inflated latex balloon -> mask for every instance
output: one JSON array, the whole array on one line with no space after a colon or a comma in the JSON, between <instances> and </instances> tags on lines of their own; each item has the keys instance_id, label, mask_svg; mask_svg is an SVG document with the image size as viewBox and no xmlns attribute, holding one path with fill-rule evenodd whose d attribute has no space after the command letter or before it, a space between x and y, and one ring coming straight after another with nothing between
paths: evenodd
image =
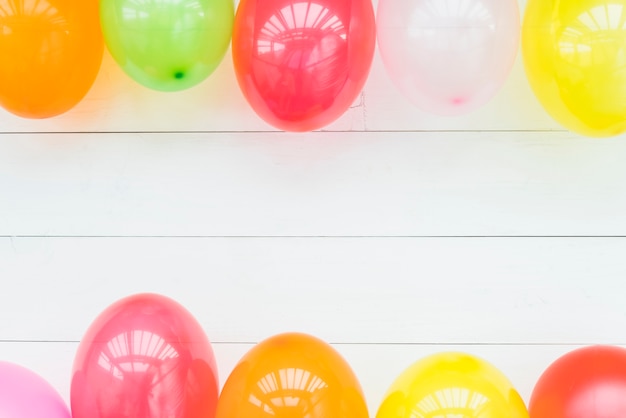
<instances>
[{"instance_id":1,"label":"inflated latex balloon","mask_svg":"<svg viewBox=\"0 0 626 418\"><path fill-rule=\"evenodd\" d=\"M626 416L626 350L618 347L600 346L594 346L575 350L559 358L546 369L537 382L530 399L529 409L532 418L622 418Z\"/></svg>"},{"instance_id":2,"label":"inflated latex balloon","mask_svg":"<svg viewBox=\"0 0 626 418\"><path fill-rule=\"evenodd\" d=\"M528 418L528 413L521 397L506 377L492 365L476 357L461 353L442 353L429 356L416 362L402 373L388 390L376 416L378 418L446 417L469 418Z\"/></svg>"},{"instance_id":3,"label":"inflated latex balloon","mask_svg":"<svg viewBox=\"0 0 626 418\"><path fill-rule=\"evenodd\" d=\"M583 135L597 137L616 135L626 131L626 33L623 22L626 17L626 0L580 0L572 1L550 0L529 0L524 19L522 34L523 56L528 79L535 94L547 112L558 122L568 129Z\"/></svg>"},{"instance_id":4,"label":"inflated latex balloon","mask_svg":"<svg viewBox=\"0 0 626 418\"><path fill-rule=\"evenodd\" d=\"M135 81L149 88L160 91L179 91L196 85L208 77L216 68L223 58L230 42L234 15L234 7L233 0L100 0L101 22L106 44L111 54L123 70Z\"/></svg>"},{"instance_id":5,"label":"inflated latex balloon","mask_svg":"<svg viewBox=\"0 0 626 418\"><path fill-rule=\"evenodd\" d=\"M92 324L79 345L74 363L71 387L71 406L73 418L118 418L122 417L143 418L214 418L218 394L218 376L213 352L209 342L201 327L187 310L177 303L165 297L151 294L141 294L122 299L105 310Z\"/></svg>"},{"instance_id":6,"label":"inflated latex balloon","mask_svg":"<svg viewBox=\"0 0 626 418\"><path fill-rule=\"evenodd\" d=\"M50 384L37 374L23 367L7 362L0 362L0 417L5 418L70 418L70 413L62 398Z\"/></svg>"},{"instance_id":7,"label":"inflated latex balloon","mask_svg":"<svg viewBox=\"0 0 626 418\"><path fill-rule=\"evenodd\" d=\"M509 74L518 52L520 23L517 0L379 0L377 15L378 45L385 67L394 84L409 100L422 110L441 115L452 116L469 112L487 103L503 85Z\"/></svg>"},{"instance_id":8,"label":"inflated latex balloon","mask_svg":"<svg viewBox=\"0 0 626 418\"><path fill-rule=\"evenodd\" d=\"M45 118L59 115L71 109L82 100L91 87L98 73L102 59L104 45L99 24L97 1L77 0L0 0L0 105L10 112L25 118Z\"/></svg>"},{"instance_id":9,"label":"inflated latex balloon","mask_svg":"<svg viewBox=\"0 0 626 418\"><path fill-rule=\"evenodd\" d=\"M247 100L260 117L275 127L287 131L309 131L321 128L339 118L353 103L360 93L369 74L375 46L375 21L371 0L241 0L235 20L233 36L233 57L235 70L240 87Z\"/></svg>"},{"instance_id":10,"label":"inflated latex balloon","mask_svg":"<svg viewBox=\"0 0 626 418\"><path fill-rule=\"evenodd\" d=\"M303 334L288 333L275 336L262 342L250 350L238 363L225 384L218 403L217 418L232 418L236 417L257 418L368 418L368 412L360 385L350 367L334 349L319 339Z\"/></svg>"}]
</instances>

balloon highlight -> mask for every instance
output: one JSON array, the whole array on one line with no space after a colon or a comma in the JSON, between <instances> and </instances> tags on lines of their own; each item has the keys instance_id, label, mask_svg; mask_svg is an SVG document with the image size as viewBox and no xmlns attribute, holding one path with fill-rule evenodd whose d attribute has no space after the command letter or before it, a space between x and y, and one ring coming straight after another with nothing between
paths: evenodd
<instances>
[{"instance_id":1,"label":"balloon highlight","mask_svg":"<svg viewBox=\"0 0 626 418\"><path fill-rule=\"evenodd\" d=\"M626 349L608 346L592 346L575 350L559 358L546 369L537 382L531 396L529 407L531 418L575 418L579 417L592 418L622 417L626 416Z\"/></svg>"}]
</instances>

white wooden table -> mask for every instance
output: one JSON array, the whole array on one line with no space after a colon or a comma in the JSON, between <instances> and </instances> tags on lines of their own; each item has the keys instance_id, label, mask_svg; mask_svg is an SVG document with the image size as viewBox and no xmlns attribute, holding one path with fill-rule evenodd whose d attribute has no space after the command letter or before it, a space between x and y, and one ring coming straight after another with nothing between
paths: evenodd
<instances>
[{"instance_id":1,"label":"white wooden table","mask_svg":"<svg viewBox=\"0 0 626 418\"><path fill-rule=\"evenodd\" d=\"M78 341L96 315L117 299L136 292L158 292L178 300L196 316L215 345L222 384L237 361L255 342L283 331L306 331L330 342L346 357L362 382L372 415L391 381L412 362L429 353L458 349L482 356L506 373L527 401L539 374L557 357L585 343L626 344L626 142L624 138L588 139L567 132L550 119L529 90L520 57L504 89L488 106L469 115L452 119L431 116L414 108L392 87L378 54L363 94L342 118L324 130L306 134L277 133L256 116L238 91L229 54L216 73L201 86L181 93L159 94L132 83L106 55L100 75L87 98L67 115L44 121L23 120L0 110L0 360L26 365L49 380L68 400L71 365Z\"/></svg>"}]
</instances>

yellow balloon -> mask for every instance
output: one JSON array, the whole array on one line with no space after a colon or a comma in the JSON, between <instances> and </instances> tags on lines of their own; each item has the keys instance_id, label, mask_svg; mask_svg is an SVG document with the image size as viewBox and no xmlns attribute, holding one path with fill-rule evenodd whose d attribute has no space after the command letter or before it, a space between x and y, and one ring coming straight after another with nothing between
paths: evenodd
<instances>
[{"instance_id":1,"label":"yellow balloon","mask_svg":"<svg viewBox=\"0 0 626 418\"><path fill-rule=\"evenodd\" d=\"M528 0L522 30L522 53L529 82L534 92L548 113L566 128L584 135L598 137L618 135L626 130L626 0Z\"/></svg>"},{"instance_id":2,"label":"yellow balloon","mask_svg":"<svg viewBox=\"0 0 626 418\"><path fill-rule=\"evenodd\" d=\"M494 366L476 357L462 353L442 353L427 357L413 364L401 374L389 389L378 411L376 418L425 418L444 417L467 418L529 418L526 406L518 393L507 378Z\"/></svg>"}]
</instances>

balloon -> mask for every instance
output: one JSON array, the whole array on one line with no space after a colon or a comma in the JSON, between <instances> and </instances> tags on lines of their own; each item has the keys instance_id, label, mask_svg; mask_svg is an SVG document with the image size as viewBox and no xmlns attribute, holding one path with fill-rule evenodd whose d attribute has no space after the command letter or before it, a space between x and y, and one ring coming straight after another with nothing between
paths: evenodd
<instances>
[{"instance_id":1,"label":"balloon","mask_svg":"<svg viewBox=\"0 0 626 418\"><path fill-rule=\"evenodd\" d=\"M240 360L226 382L218 403L217 418L231 418L235 417L256 418L368 418L367 407L358 381L350 367L336 351L323 341L305 334L287 333L272 337L262 342L253 348Z\"/></svg>"},{"instance_id":2,"label":"balloon","mask_svg":"<svg viewBox=\"0 0 626 418\"><path fill-rule=\"evenodd\" d=\"M172 300L162 296L150 294L141 294L122 299L108 308L93 322L79 346L74 363L71 388L71 406L73 418L118 418L122 417L143 418L214 418L218 394L218 378L214 356L209 342L201 327L187 310Z\"/></svg>"},{"instance_id":3,"label":"balloon","mask_svg":"<svg viewBox=\"0 0 626 418\"><path fill-rule=\"evenodd\" d=\"M235 20L233 36L233 61L239 85L246 99L261 118L277 128L288 131L311 131L325 126L340 117L353 103L361 91L369 73L375 46L375 21L371 0L241 0Z\"/></svg>"},{"instance_id":4,"label":"balloon","mask_svg":"<svg viewBox=\"0 0 626 418\"><path fill-rule=\"evenodd\" d=\"M0 361L0 417L5 418L70 418L70 413L62 398L48 382L32 371L14 364Z\"/></svg>"},{"instance_id":5,"label":"balloon","mask_svg":"<svg viewBox=\"0 0 626 418\"><path fill-rule=\"evenodd\" d=\"M581 0L571 1L549 0L529 0L525 15L522 32L522 49L526 73L533 91L547 112L557 121L568 129L583 135L597 137L616 135L626 131L626 72L622 71L626 63L626 34L622 22L626 17L626 0Z\"/></svg>"},{"instance_id":6,"label":"balloon","mask_svg":"<svg viewBox=\"0 0 626 418\"><path fill-rule=\"evenodd\" d=\"M58 0L0 0L0 105L16 115L27 118L47 118L65 113L81 101L91 87L98 73L102 58L104 46L98 20L98 9L96 1Z\"/></svg>"},{"instance_id":7,"label":"balloon","mask_svg":"<svg viewBox=\"0 0 626 418\"><path fill-rule=\"evenodd\" d=\"M388 390L376 416L378 418L443 417L476 418L528 418L528 413L522 399L509 381L500 371L490 364L476 357L462 353L440 353L425 358L415 363L403 372Z\"/></svg>"},{"instance_id":8,"label":"balloon","mask_svg":"<svg viewBox=\"0 0 626 418\"><path fill-rule=\"evenodd\" d=\"M208 77L217 67L223 58L230 42L234 13L233 0L100 0L101 23L106 45L117 63L135 81L149 88L160 91L179 91L196 85Z\"/></svg>"},{"instance_id":9,"label":"balloon","mask_svg":"<svg viewBox=\"0 0 626 418\"><path fill-rule=\"evenodd\" d=\"M402 94L422 110L441 115L458 115L472 111L488 102L502 86L509 74L517 54L519 42L520 19L517 0L379 0L377 15L378 45L385 67L391 79Z\"/></svg>"},{"instance_id":10,"label":"balloon","mask_svg":"<svg viewBox=\"0 0 626 418\"><path fill-rule=\"evenodd\" d=\"M618 347L602 346L593 346L575 350L559 358L546 369L537 382L531 396L529 406L530 416L534 418L622 418L626 416L626 350Z\"/></svg>"}]
</instances>

